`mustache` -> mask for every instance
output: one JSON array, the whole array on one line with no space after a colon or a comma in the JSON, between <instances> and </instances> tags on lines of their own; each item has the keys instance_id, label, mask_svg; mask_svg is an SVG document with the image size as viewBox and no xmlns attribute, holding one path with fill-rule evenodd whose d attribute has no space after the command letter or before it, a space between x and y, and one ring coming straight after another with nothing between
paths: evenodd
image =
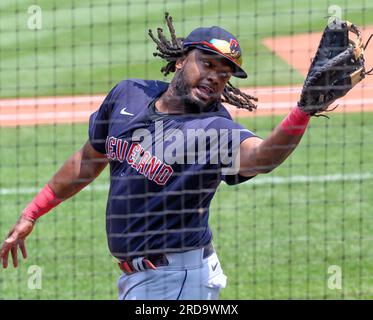
<instances>
[{"instance_id":1,"label":"mustache","mask_svg":"<svg viewBox=\"0 0 373 320\"><path fill-rule=\"evenodd\" d=\"M174 82L175 94L182 100L184 107L179 107L176 109L184 109L179 111L185 111L189 113L199 113L203 112L209 108L209 107L218 102L221 98L219 94L213 94L214 99L207 103L204 102L192 96L191 92L191 88L188 86L186 80L185 82L184 70L180 70L176 75L175 73Z\"/></svg>"}]
</instances>

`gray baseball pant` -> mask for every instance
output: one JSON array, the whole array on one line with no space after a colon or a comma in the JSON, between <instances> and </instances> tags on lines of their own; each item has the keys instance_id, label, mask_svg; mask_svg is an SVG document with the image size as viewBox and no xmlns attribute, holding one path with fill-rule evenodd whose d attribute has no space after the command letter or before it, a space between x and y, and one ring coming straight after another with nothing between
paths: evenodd
<instances>
[{"instance_id":1,"label":"gray baseball pant","mask_svg":"<svg viewBox=\"0 0 373 320\"><path fill-rule=\"evenodd\" d=\"M149 269L128 275L123 272L118 281L118 296L119 300L216 300L219 298L220 290L226 286L226 278L220 265L216 252L204 259L203 256L203 248L180 253L165 254L170 264L166 266L161 266L154 270Z\"/></svg>"}]
</instances>

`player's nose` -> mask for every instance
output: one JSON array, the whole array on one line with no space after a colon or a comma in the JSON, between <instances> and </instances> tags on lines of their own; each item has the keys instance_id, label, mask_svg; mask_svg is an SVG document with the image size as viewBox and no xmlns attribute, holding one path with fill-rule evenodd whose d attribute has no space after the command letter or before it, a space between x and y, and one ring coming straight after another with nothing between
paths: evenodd
<instances>
[{"instance_id":1,"label":"player's nose","mask_svg":"<svg viewBox=\"0 0 373 320\"><path fill-rule=\"evenodd\" d=\"M221 80L221 77L219 76L219 72L215 70L211 70L208 74L207 79L210 83L214 89L214 91L216 91L216 87L218 87Z\"/></svg>"}]
</instances>

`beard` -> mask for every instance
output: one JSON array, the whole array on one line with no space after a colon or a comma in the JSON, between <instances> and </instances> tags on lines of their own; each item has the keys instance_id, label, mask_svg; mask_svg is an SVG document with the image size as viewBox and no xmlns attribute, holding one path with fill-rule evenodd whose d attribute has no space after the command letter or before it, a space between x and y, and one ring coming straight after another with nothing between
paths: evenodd
<instances>
[{"instance_id":1,"label":"beard","mask_svg":"<svg viewBox=\"0 0 373 320\"><path fill-rule=\"evenodd\" d=\"M174 86L176 95L181 98L181 100L186 109L185 111L189 113L201 113L207 111L211 106L220 100L216 98L208 102L205 102L192 95L190 87L186 83L184 74L184 70L181 70L174 76L175 84Z\"/></svg>"}]
</instances>

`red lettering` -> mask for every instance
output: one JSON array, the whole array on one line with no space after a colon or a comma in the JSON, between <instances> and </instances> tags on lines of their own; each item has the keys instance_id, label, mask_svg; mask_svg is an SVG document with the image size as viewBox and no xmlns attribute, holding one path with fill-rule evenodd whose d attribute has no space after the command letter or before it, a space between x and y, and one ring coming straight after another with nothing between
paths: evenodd
<instances>
[{"instance_id":1,"label":"red lettering","mask_svg":"<svg viewBox=\"0 0 373 320\"><path fill-rule=\"evenodd\" d=\"M127 151L128 142L124 140L120 139L117 139L116 152L116 158L121 162L123 162L125 157L126 149Z\"/></svg>"},{"instance_id":2,"label":"red lettering","mask_svg":"<svg viewBox=\"0 0 373 320\"><path fill-rule=\"evenodd\" d=\"M149 162L145 171L145 173L144 175L148 177L149 180L153 180L155 173L159 167L161 163L161 162L157 157L153 156Z\"/></svg>"},{"instance_id":3,"label":"red lettering","mask_svg":"<svg viewBox=\"0 0 373 320\"><path fill-rule=\"evenodd\" d=\"M171 166L163 164L156 156L152 156L148 150L144 152L144 148L140 144L135 142L130 145L128 141L111 136L106 138L105 144L106 154L107 158L112 160L116 159L121 162L125 161L133 168L146 177L160 185L165 185L174 172ZM126 153L128 149L128 153Z\"/></svg>"},{"instance_id":4,"label":"red lettering","mask_svg":"<svg viewBox=\"0 0 373 320\"><path fill-rule=\"evenodd\" d=\"M168 165L163 165L161 169L153 180L159 185L164 185L169 179L172 175L173 171L172 167Z\"/></svg>"},{"instance_id":5,"label":"red lettering","mask_svg":"<svg viewBox=\"0 0 373 320\"><path fill-rule=\"evenodd\" d=\"M130 166L133 168L137 170L137 168L139 164L140 159L144 151L144 150L141 146L140 144L139 147L140 147L138 151L135 160L134 158L134 163Z\"/></svg>"},{"instance_id":6,"label":"red lettering","mask_svg":"<svg viewBox=\"0 0 373 320\"><path fill-rule=\"evenodd\" d=\"M109 144L108 149L108 158L114 160L115 158L114 146L116 145L116 138L112 137L110 137L109 139L108 146Z\"/></svg>"},{"instance_id":7,"label":"red lettering","mask_svg":"<svg viewBox=\"0 0 373 320\"><path fill-rule=\"evenodd\" d=\"M138 165L137 170L139 173L144 174L144 169L148 160L150 159L151 155L149 151L146 151L142 157Z\"/></svg>"},{"instance_id":8,"label":"red lettering","mask_svg":"<svg viewBox=\"0 0 373 320\"><path fill-rule=\"evenodd\" d=\"M141 146L137 143L133 143L131 146L127 155L127 163L131 165L133 164L136 159L137 156L139 152L139 149L141 149Z\"/></svg>"}]
</instances>

